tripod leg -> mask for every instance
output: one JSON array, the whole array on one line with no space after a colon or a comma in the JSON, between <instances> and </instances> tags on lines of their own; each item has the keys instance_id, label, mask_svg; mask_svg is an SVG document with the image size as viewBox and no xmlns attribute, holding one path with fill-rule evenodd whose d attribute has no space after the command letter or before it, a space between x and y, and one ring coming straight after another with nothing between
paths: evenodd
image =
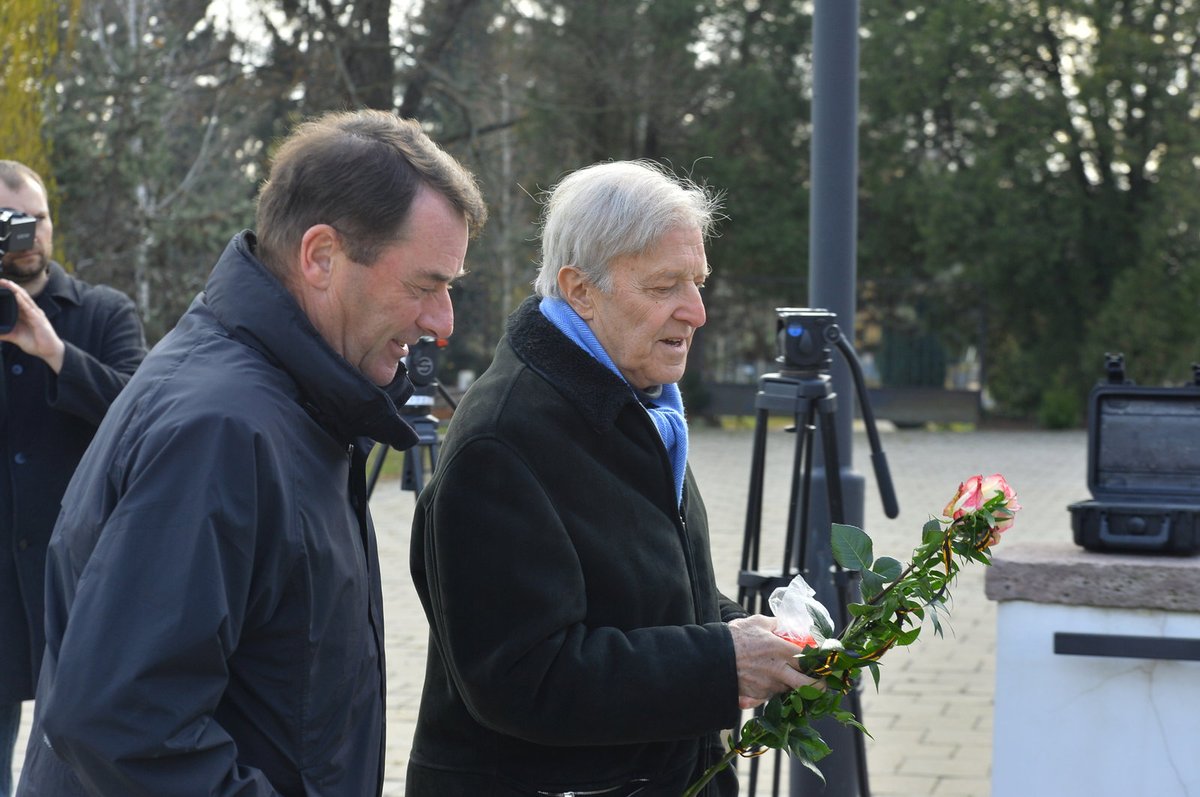
<instances>
[{"instance_id":1,"label":"tripod leg","mask_svg":"<svg viewBox=\"0 0 1200 797\"><path fill-rule=\"evenodd\" d=\"M401 490L411 490L415 492L419 492L420 487L416 484L419 472L419 448L415 447L414 448L403 451L403 461L401 483Z\"/></svg>"},{"instance_id":2,"label":"tripod leg","mask_svg":"<svg viewBox=\"0 0 1200 797\"><path fill-rule=\"evenodd\" d=\"M793 464L793 474L789 506L788 529L783 559L785 572L799 572L809 578L810 563L808 557L809 517L810 513L814 433L814 415L817 405L805 397L797 406L795 432L797 436Z\"/></svg>"},{"instance_id":3,"label":"tripod leg","mask_svg":"<svg viewBox=\"0 0 1200 797\"><path fill-rule=\"evenodd\" d=\"M372 465L371 471L368 478L366 491L368 500L372 494L381 472L386 457L390 449L386 444L379 443L379 451Z\"/></svg>"},{"instance_id":4,"label":"tripod leg","mask_svg":"<svg viewBox=\"0 0 1200 797\"><path fill-rule=\"evenodd\" d=\"M759 550L761 535L762 506L764 486L766 436L769 418L769 410L759 409L756 414L755 428L752 453L750 483L748 489L747 509L740 567L741 574L757 570L759 565ZM757 611L761 593L745 584L739 584L737 600L748 611L752 613Z\"/></svg>"},{"instance_id":5,"label":"tripod leg","mask_svg":"<svg viewBox=\"0 0 1200 797\"><path fill-rule=\"evenodd\" d=\"M414 448L414 454L413 491L415 495L419 495L424 485L425 477L424 479L425 471L424 466L425 452L428 447L426 444L420 444Z\"/></svg>"}]
</instances>

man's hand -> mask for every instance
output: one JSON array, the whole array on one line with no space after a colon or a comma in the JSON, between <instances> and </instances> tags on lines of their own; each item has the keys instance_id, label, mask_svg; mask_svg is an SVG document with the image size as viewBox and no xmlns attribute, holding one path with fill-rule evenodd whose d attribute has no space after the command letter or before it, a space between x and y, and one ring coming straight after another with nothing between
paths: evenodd
<instances>
[{"instance_id":1,"label":"man's hand","mask_svg":"<svg viewBox=\"0 0 1200 797\"><path fill-rule=\"evenodd\" d=\"M0 336L0 341L9 341L27 353L45 361L56 374L61 371L65 348L64 344L44 313L25 289L10 280L0 279L0 285L12 292L16 298L18 311L18 319L12 330Z\"/></svg>"},{"instance_id":2,"label":"man's hand","mask_svg":"<svg viewBox=\"0 0 1200 797\"><path fill-rule=\"evenodd\" d=\"M776 694L808 685L818 684L818 680L802 674L795 667L795 658L798 652L797 646L773 634L777 621L774 617L755 615L734 620L728 624L733 638L738 678L739 704L742 709L750 709L761 705Z\"/></svg>"}]
</instances>

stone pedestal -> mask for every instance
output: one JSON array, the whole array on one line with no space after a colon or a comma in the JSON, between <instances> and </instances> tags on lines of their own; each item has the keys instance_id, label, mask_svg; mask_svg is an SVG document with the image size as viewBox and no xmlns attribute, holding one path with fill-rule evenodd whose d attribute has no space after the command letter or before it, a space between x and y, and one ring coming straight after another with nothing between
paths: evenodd
<instances>
[{"instance_id":1,"label":"stone pedestal","mask_svg":"<svg viewBox=\"0 0 1200 797\"><path fill-rule=\"evenodd\" d=\"M1051 795L1200 797L1200 756L1195 752L1200 733L1200 557L1139 556L1090 553L1070 543L1010 545L1007 538L986 574L986 596L998 602L992 797Z\"/></svg>"}]
</instances>

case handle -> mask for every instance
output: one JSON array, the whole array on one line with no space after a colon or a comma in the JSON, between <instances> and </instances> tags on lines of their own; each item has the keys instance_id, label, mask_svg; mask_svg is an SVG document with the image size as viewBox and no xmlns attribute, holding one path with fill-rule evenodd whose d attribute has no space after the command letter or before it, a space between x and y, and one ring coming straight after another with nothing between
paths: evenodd
<instances>
[{"instance_id":1,"label":"case handle","mask_svg":"<svg viewBox=\"0 0 1200 797\"><path fill-rule=\"evenodd\" d=\"M1099 535L1100 541L1129 548L1142 548L1157 549L1169 541L1172 516L1164 513L1158 532L1151 534L1118 534L1110 531L1107 511L1101 511L1100 516ZM1139 515L1134 518L1144 523L1144 519Z\"/></svg>"}]
</instances>

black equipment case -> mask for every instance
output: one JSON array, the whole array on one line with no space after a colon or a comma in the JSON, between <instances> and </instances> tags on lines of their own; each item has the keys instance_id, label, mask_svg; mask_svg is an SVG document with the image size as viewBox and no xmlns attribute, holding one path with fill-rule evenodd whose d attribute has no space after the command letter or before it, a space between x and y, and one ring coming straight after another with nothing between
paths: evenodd
<instances>
[{"instance_id":1,"label":"black equipment case","mask_svg":"<svg viewBox=\"0 0 1200 797\"><path fill-rule=\"evenodd\" d=\"M1088 399L1088 486L1093 499L1070 504L1074 541L1089 551L1188 554L1200 551L1200 366L1195 367L1195 384L1176 387L1141 387L1124 379L1123 360L1120 355L1107 355L1108 380L1093 387Z\"/></svg>"}]
</instances>

